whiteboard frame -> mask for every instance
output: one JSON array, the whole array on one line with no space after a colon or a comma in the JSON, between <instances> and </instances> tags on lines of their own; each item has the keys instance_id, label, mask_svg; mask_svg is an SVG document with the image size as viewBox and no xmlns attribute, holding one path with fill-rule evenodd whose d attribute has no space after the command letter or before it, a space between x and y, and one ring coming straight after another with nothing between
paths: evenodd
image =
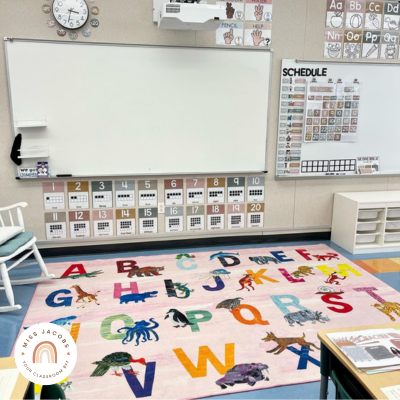
<instances>
[{"instance_id":1,"label":"whiteboard frame","mask_svg":"<svg viewBox=\"0 0 400 400\"><path fill-rule=\"evenodd\" d=\"M213 47L184 46L158 45L148 45L124 43L98 42L66 41L56 40L4 37L4 45L6 68L8 91L10 110L12 133L12 144L16 136L15 131L14 114L12 101L9 65L9 60L6 43L16 41L24 42L45 43L72 45L93 45L104 46L127 47L154 48L172 48L176 49L183 48L201 50L205 49L210 50L237 51L235 48ZM175 174L173 173L136 173L129 176L163 176L178 175L183 176L192 175L222 175L264 173L268 173L267 167L268 159L268 144L270 113L271 93L273 58L273 50L268 48L254 48L242 47L241 50L250 51L261 51L270 53L269 73L268 100L268 104L266 130L264 164L264 170L259 170L219 172L188 172ZM69 178L113 177L128 176L127 174L99 175L73 175L67 177ZM59 176L55 175L44 179L58 179L65 178L65 176ZM32 180L30 179L19 179L18 174L18 166L15 166L16 176L16 180Z\"/></svg>"}]
</instances>

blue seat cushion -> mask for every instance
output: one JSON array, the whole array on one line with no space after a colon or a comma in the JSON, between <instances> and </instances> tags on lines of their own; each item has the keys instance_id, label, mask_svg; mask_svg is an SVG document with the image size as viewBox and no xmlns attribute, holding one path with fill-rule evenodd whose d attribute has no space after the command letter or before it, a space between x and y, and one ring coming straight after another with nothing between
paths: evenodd
<instances>
[{"instance_id":1,"label":"blue seat cushion","mask_svg":"<svg viewBox=\"0 0 400 400\"><path fill-rule=\"evenodd\" d=\"M11 255L21 247L33 238L33 232L23 232L9 240L2 245L0 247L0 257L5 257Z\"/></svg>"}]
</instances>

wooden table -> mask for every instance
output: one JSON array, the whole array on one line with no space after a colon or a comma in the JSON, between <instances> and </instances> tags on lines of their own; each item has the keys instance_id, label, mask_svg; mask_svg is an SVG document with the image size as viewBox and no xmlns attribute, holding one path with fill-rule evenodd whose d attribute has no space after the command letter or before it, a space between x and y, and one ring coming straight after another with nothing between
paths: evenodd
<instances>
[{"instance_id":1,"label":"wooden table","mask_svg":"<svg viewBox=\"0 0 400 400\"><path fill-rule=\"evenodd\" d=\"M374 325L346 328L322 330L318 332L318 337L321 341L321 376L320 399L327 399L328 390L329 366L329 357L333 356L343 364L347 369L356 379L361 386L370 394L372 399L388 399L381 390L381 388L400 384L400 371L395 371L369 375L363 372L359 372L343 353L340 350L326 335L329 333L343 332L373 329L384 329L389 328L400 329L400 323L387 323L389 324Z\"/></svg>"},{"instance_id":2,"label":"wooden table","mask_svg":"<svg viewBox=\"0 0 400 400\"><path fill-rule=\"evenodd\" d=\"M13 391L11 398L12 399L20 400L24 398L30 384L30 381L28 380L20 373ZM8 357L4 358L0 358L0 369L12 369L17 368L14 357Z\"/></svg>"}]
</instances>

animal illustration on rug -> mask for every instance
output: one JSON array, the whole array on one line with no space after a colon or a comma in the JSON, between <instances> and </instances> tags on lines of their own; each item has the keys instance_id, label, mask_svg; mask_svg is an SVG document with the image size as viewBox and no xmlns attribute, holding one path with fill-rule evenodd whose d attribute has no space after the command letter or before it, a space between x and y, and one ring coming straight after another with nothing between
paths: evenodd
<instances>
[{"instance_id":1,"label":"animal illustration on rug","mask_svg":"<svg viewBox=\"0 0 400 400\"><path fill-rule=\"evenodd\" d=\"M400 305L399 303L391 302L386 302L382 303L377 303L373 305L372 306L386 315L392 320L390 321L396 321L396 320L391 314L392 312L399 317L400 317Z\"/></svg>"},{"instance_id":2,"label":"animal illustration on rug","mask_svg":"<svg viewBox=\"0 0 400 400\"><path fill-rule=\"evenodd\" d=\"M267 381L269 380L268 373L268 367L266 364L258 363L250 363L246 364L239 364L230 369L226 372L225 376L215 382L219 385L221 389L225 389L229 386L233 386L236 384L246 383L250 386L254 386L258 381L266 380Z\"/></svg>"},{"instance_id":3,"label":"animal illustration on rug","mask_svg":"<svg viewBox=\"0 0 400 400\"><path fill-rule=\"evenodd\" d=\"M78 285L74 285L69 288L77 290L76 291L78 296L78 298L76 301L77 303L81 301L81 302L85 303L81 306L77 308L84 308L87 301L84 299L87 299L89 303L93 301L94 301L96 305L100 305L97 301L97 294L101 291L97 291L93 293L88 293L82 290L80 286Z\"/></svg>"},{"instance_id":4,"label":"animal illustration on rug","mask_svg":"<svg viewBox=\"0 0 400 400\"><path fill-rule=\"evenodd\" d=\"M333 259L337 259L339 260L338 254L336 253L331 253L329 252L325 255L315 255L311 256L317 259L317 261L329 261Z\"/></svg>"},{"instance_id":5,"label":"animal illustration on rug","mask_svg":"<svg viewBox=\"0 0 400 400\"><path fill-rule=\"evenodd\" d=\"M129 370L129 373L136 376L139 372L132 371L131 368L130 363L140 363L146 365L146 361L142 358L137 360L133 359L129 353L123 352L115 352L106 356L100 361L93 362L93 364L98 365L91 375L91 377L95 377L104 376L106 372L110 369L114 371L114 375L118 376L122 376L123 374L117 372L119 368Z\"/></svg>"},{"instance_id":6,"label":"animal illustration on rug","mask_svg":"<svg viewBox=\"0 0 400 400\"><path fill-rule=\"evenodd\" d=\"M304 322L311 321L314 325L317 321L321 323L329 322L330 320L328 316L324 316L323 317L322 312L316 311L314 311L306 309L307 310L302 310L295 312L288 313L284 315L284 319L288 322L291 327L296 323L301 326L303 326L302 322Z\"/></svg>"},{"instance_id":7,"label":"animal illustration on rug","mask_svg":"<svg viewBox=\"0 0 400 400\"><path fill-rule=\"evenodd\" d=\"M324 282L326 283L340 285L340 281L339 283L338 280L345 280L346 278L346 276L342 277L344 278L339 278L336 272L332 272L329 276L327 280Z\"/></svg>"},{"instance_id":8,"label":"animal illustration on rug","mask_svg":"<svg viewBox=\"0 0 400 400\"><path fill-rule=\"evenodd\" d=\"M175 328L184 327L188 325L194 325L193 323L189 322L188 318L182 313L176 309L170 309L166 314L165 319L169 318L173 324Z\"/></svg>"},{"instance_id":9,"label":"animal illustration on rug","mask_svg":"<svg viewBox=\"0 0 400 400\"><path fill-rule=\"evenodd\" d=\"M228 309L231 313L233 311L231 310L237 308L240 304L241 300L244 298L238 297L233 299L228 299L221 302L216 306L217 309L224 308Z\"/></svg>"},{"instance_id":10,"label":"animal illustration on rug","mask_svg":"<svg viewBox=\"0 0 400 400\"><path fill-rule=\"evenodd\" d=\"M132 301L136 303L140 302L138 301L144 302L148 298L152 298L157 297L158 291L151 291L153 292L136 293L132 293L120 296L120 304L126 304Z\"/></svg>"},{"instance_id":11,"label":"animal illustration on rug","mask_svg":"<svg viewBox=\"0 0 400 400\"><path fill-rule=\"evenodd\" d=\"M140 345L139 344L139 340L142 336L142 342L151 341L152 339L150 333L152 333L158 342L159 337L155 330L159 325L154 319L155 318L150 318L148 322L144 320L135 322L134 327L124 327L117 330L118 333L122 333L122 331L126 330L125 334L126 334L125 338L122 340L122 344L126 344L134 339L136 334L136 346ZM154 324L152 326L150 322Z\"/></svg>"},{"instance_id":12,"label":"animal illustration on rug","mask_svg":"<svg viewBox=\"0 0 400 400\"><path fill-rule=\"evenodd\" d=\"M84 277L90 278L97 277L97 275L105 273L103 271L99 270L97 271L95 271L87 273L82 274L70 275L64 277L56 278L57 279L78 279Z\"/></svg>"},{"instance_id":13,"label":"animal illustration on rug","mask_svg":"<svg viewBox=\"0 0 400 400\"><path fill-rule=\"evenodd\" d=\"M68 391L72 391L73 390L72 387L72 381L65 381L60 384L61 389L65 392L68 390Z\"/></svg>"},{"instance_id":14,"label":"animal illustration on rug","mask_svg":"<svg viewBox=\"0 0 400 400\"><path fill-rule=\"evenodd\" d=\"M249 287L251 287L254 291L254 287L252 285L253 280L254 280L251 274L245 274L244 277L239 280L239 284L241 285L241 289L236 290L238 291L242 290L245 288L249 291L250 291Z\"/></svg>"},{"instance_id":15,"label":"animal illustration on rug","mask_svg":"<svg viewBox=\"0 0 400 400\"><path fill-rule=\"evenodd\" d=\"M339 292L335 291L336 290L332 288L327 286L320 286L316 289L319 291L315 293L318 294L332 294L339 295L344 293L344 291L340 290Z\"/></svg>"},{"instance_id":16,"label":"animal illustration on rug","mask_svg":"<svg viewBox=\"0 0 400 400\"><path fill-rule=\"evenodd\" d=\"M166 294L170 297L175 297L177 298L184 299L189 297L191 292L194 292L194 289L191 289L191 290L187 287L188 283L184 284L182 284L178 282L174 283L172 283L174 291L170 293L168 294L168 293ZM175 291L180 291L181 294L183 294L183 296L178 296L176 292Z\"/></svg>"},{"instance_id":17,"label":"animal illustration on rug","mask_svg":"<svg viewBox=\"0 0 400 400\"><path fill-rule=\"evenodd\" d=\"M308 276L309 274L314 275L316 275L312 272L313 268L313 267L304 266L300 266L297 270L290 274L294 277L299 278L303 276Z\"/></svg>"},{"instance_id":18,"label":"animal illustration on rug","mask_svg":"<svg viewBox=\"0 0 400 400\"><path fill-rule=\"evenodd\" d=\"M269 264L269 262L273 262L274 264L278 264L282 262L273 257L267 256L256 256L254 257L249 257L250 262L251 261L254 261L256 264L261 265Z\"/></svg>"},{"instance_id":19,"label":"animal illustration on rug","mask_svg":"<svg viewBox=\"0 0 400 400\"><path fill-rule=\"evenodd\" d=\"M63 326L67 325L71 325L71 321L77 318L76 316L69 316L67 317L66 317L54 320L49 322L50 323L52 323L62 327ZM23 328L25 329L25 330L29 328L29 326Z\"/></svg>"},{"instance_id":20,"label":"animal illustration on rug","mask_svg":"<svg viewBox=\"0 0 400 400\"><path fill-rule=\"evenodd\" d=\"M221 277L229 276L227 277L231 278L230 277L229 275L232 273L224 269L215 269L217 270L210 271L208 274L204 275L203 275L199 278L202 279L206 278L207 280L212 279L213 279L218 276Z\"/></svg>"},{"instance_id":21,"label":"animal illustration on rug","mask_svg":"<svg viewBox=\"0 0 400 400\"><path fill-rule=\"evenodd\" d=\"M316 345L310 342L305 341L305 333L302 337L282 338L277 338L274 333L270 332L266 332L267 336L261 339L266 342L273 341L278 345L271 350L265 351L268 353L274 353L275 356L281 353L286 350L288 346L294 344L298 344L305 347L310 351L315 351L310 347L312 346L318 350L321 350Z\"/></svg>"},{"instance_id":22,"label":"animal illustration on rug","mask_svg":"<svg viewBox=\"0 0 400 400\"><path fill-rule=\"evenodd\" d=\"M239 255L239 253L229 253L220 251L220 252L212 254L210 257L210 261L212 261L214 258L223 257L234 255Z\"/></svg>"},{"instance_id":23,"label":"animal illustration on rug","mask_svg":"<svg viewBox=\"0 0 400 400\"><path fill-rule=\"evenodd\" d=\"M177 260L178 258L178 260L184 257L187 258L195 258L195 255L190 255L186 253L182 254L178 254L176 257Z\"/></svg>"},{"instance_id":24,"label":"animal illustration on rug","mask_svg":"<svg viewBox=\"0 0 400 400\"><path fill-rule=\"evenodd\" d=\"M152 266L144 267L140 267L134 266L129 272L128 277L131 278L134 276L138 277L142 277L146 276L147 277L154 276L158 276L163 275L158 272L158 271L162 271L164 270L164 266L160 267L150 267Z\"/></svg>"}]
</instances>

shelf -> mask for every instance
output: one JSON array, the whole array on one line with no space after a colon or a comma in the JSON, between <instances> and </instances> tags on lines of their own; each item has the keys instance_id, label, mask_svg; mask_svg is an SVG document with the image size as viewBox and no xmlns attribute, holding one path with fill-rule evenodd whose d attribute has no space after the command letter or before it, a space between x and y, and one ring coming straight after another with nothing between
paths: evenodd
<instances>
[{"instance_id":1,"label":"shelf","mask_svg":"<svg viewBox=\"0 0 400 400\"><path fill-rule=\"evenodd\" d=\"M18 157L19 159L38 158L48 158L49 156L49 149L48 147L32 146L34 147L26 148L21 148L20 150L20 154Z\"/></svg>"},{"instance_id":2,"label":"shelf","mask_svg":"<svg viewBox=\"0 0 400 400\"><path fill-rule=\"evenodd\" d=\"M40 119L22 120L15 120L14 123L15 128L30 128L41 127L45 127L47 126L47 122L46 118L38 118Z\"/></svg>"}]
</instances>

